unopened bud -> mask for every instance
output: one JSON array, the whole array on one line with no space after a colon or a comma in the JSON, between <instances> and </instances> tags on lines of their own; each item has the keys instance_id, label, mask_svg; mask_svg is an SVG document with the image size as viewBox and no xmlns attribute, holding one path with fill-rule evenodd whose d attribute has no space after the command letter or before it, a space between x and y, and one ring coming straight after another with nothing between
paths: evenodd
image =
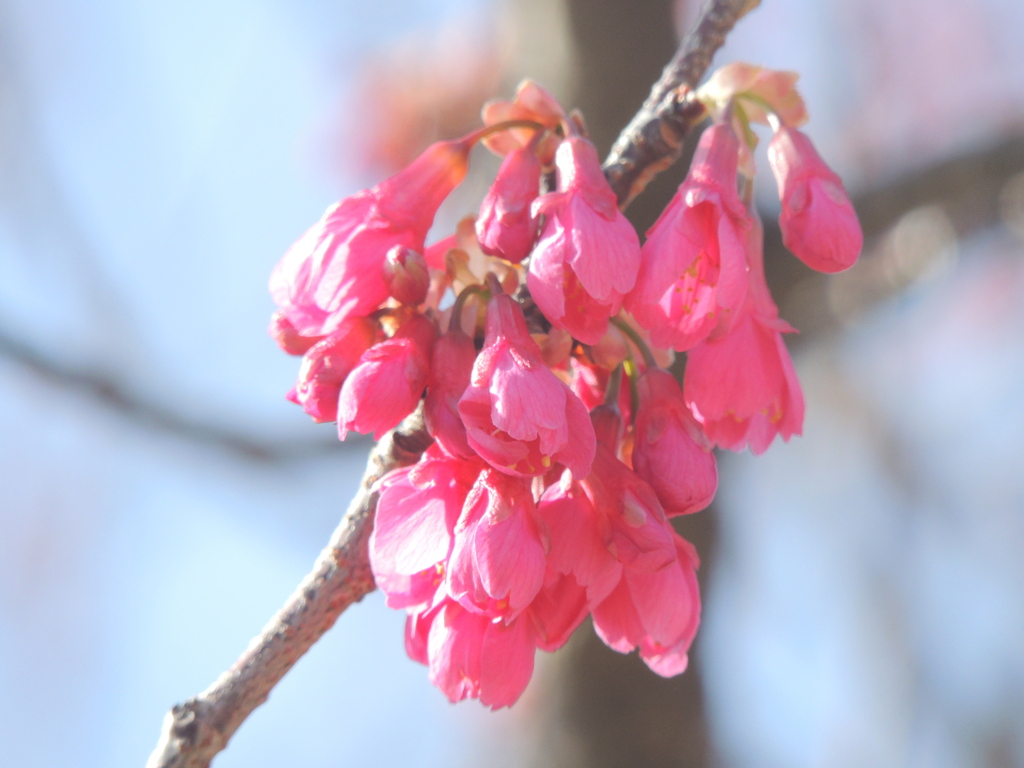
<instances>
[{"instance_id":1,"label":"unopened bud","mask_svg":"<svg viewBox=\"0 0 1024 768\"><path fill-rule=\"evenodd\" d=\"M410 248L397 244L388 251L383 267L384 280L391 296L404 305L416 306L425 300L430 284L428 266L423 256Z\"/></svg>"}]
</instances>

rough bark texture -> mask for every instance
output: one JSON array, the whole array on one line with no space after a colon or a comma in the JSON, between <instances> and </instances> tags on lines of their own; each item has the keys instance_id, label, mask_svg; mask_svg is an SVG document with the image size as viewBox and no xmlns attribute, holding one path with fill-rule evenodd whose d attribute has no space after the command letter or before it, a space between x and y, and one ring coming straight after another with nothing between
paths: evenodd
<instances>
[{"instance_id":1,"label":"rough bark texture","mask_svg":"<svg viewBox=\"0 0 1024 768\"><path fill-rule=\"evenodd\" d=\"M166 717L158 744L147 762L147 768L207 768L249 714L266 700L271 690L305 652L331 627L343 611L375 588L366 553L376 502L375 483L390 470L415 463L431 442L418 411L372 449L360 490L311 571L275 617L253 641L232 668L203 693L173 707ZM616 142L604 169L623 208L649 180L678 158L683 137L704 117L703 109L684 98L685 89L694 87L735 21L760 0L710 0L642 108Z\"/></svg>"},{"instance_id":2,"label":"rough bark texture","mask_svg":"<svg viewBox=\"0 0 1024 768\"><path fill-rule=\"evenodd\" d=\"M703 9L696 23L657 82L640 110L620 134L604 164L605 172L623 208L639 194L653 177L673 164L681 154L683 140L689 131L705 117L705 109L690 97L709 65L714 54L724 42L728 33L740 17L759 4L760 0L712 0Z\"/></svg>"},{"instance_id":3,"label":"rough bark texture","mask_svg":"<svg viewBox=\"0 0 1024 768\"><path fill-rule=\"evenodd\" d=\"M147 768L205 768L253 710L265 701L272 689L288 671L333 624L341 613L375 588L366 550L377 499L376 482L388 471L415 463L432 441L425 429L419 409L380 441L371 452L359 491L313 568L293 594L232 667L203 693L172 708L165 718L160 739L147 764Z\"/></svg>"}]
</instances>

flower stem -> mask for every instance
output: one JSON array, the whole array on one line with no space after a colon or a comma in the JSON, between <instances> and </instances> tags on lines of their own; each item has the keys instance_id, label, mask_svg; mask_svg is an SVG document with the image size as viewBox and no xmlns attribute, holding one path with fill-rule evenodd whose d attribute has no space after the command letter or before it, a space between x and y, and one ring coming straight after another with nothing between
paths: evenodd
<instances>
[{"instance_id":1,"label":"flower stem","mask_svg":"<svg viewBox=\"0 0 1024 768\"><path fill-rule=\"evenodd\" d=\"M648 368L657 368L658 366L649 347L636 330L620 317L612 317L611 322L630 339L640 352L643 357L644 363Z\"/></svg>"}]
</instances>

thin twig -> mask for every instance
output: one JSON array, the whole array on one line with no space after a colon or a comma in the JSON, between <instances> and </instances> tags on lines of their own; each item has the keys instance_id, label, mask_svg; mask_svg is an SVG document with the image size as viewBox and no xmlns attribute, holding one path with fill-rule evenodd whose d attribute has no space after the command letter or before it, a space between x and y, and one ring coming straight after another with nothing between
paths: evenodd
<instances>
[{"instance_id":1,"label":"thin twig","mask_svg":"<svg viewBox=\"0 0 1024 768\"><path fill-rule=\"evenodd\" d=\"M232 668L202 694L174 707L166 716L159 743L147 762L147 768L206 768L250 713L266 700L273 687L347 607L375 588L366 549L378 496L373 485L389 470L414 463L431 442L418 411L382 440L371 453L360 490L310 574ZM760 0L712 0L702 11L697 23L656 85L648 101L616 143L604 168L623 206L637 194L646 181L676 158L681 137L696 123L691 107L674 99L681 87L693 88L736 20Z\"/></svg>"},{"instance_id":2,"label":"thin twig","mask_svg":"<svg viewBox=\"0 0 1024 768\"><path fill-rule=\"evenodd\" d=\"M620 134L603 166L607 177L623 209L639 194L651 179L678 159L684 138L706 115L703 105L689 97L709 66L714 54L723 44L728 33L740 18L759 4L761 0L711 0L702 10L696 23L654 86L640 110Z\"/></svg>"},{"instance_id":3,"label":"thin twig","mask_svg":"<svg viewBox=\"0 0 1024 768\"><path fill-rule=\"evenodd\" d=\"M380 441L371 452L360 489L310 573L232 667L204 692L172 708L165 718L159 743L147 762L147 768L206 768L252 711L266 700L271 690L288 671L333 624L340 614L375 588L366 551L377 499L376 482L390 470L415 463L432 440L423 426L422 413L419 409Z\"/></svg>"}]
</instances>

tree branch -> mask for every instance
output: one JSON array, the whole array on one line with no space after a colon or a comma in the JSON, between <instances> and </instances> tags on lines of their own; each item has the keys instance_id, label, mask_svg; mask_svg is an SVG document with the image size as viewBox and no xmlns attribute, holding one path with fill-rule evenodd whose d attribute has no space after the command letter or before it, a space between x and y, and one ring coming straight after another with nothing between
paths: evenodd
<instances>
[{"instance_id":1,"label":"tree branch","mask_svg":"<svg viewBox=\"0 0 1024 768\"><path fill-rule=\"evenodd\" d=\"M172 708L165 718L159 743L147 762L147 768L206 768L252 711L266 700L272 688L332 625L341 613L375 588L366 551L378 494L375 484L386 472L415 463L433 440L426 432L420 408L380 441L372 451L358 492L310 573L232 667L202 694Z\"/></svg>"},{"instance_id":2,"label":"tree branch","mask_svg":"<svg viewBox=\"0 0 1024 768\"><path fill-rule=\"evenodd\" d=\"M312 570L278 613L232 667L202 694L172 708L165 718L160 739L147 764L147 768L206 768L252 711L266 700L271 690L303 654L328 630L347 607L375 589L366 548L378 497L374 485L387 471L415 463L431 441L423 425L421 411L417 411L373 448L359 491ZM657 174L677 158L683 136L705 116L702 106L679 95L696 84L737 19L760 0L711 0L636 116L619 137L604 168L623 208Z\"/></svg>"},{"instance_id":3,"label":"tree branch","mask_svg":"<svg viewBox=\"0 0 1024 768\"><path fill-rule=\"evenodd\" d=\"M686 134L707 116L703 106L690 96L708 67L714 54L723 44L728 33L740 18L759 4L761 0L711 0L702 10L694 27L686 37L639 111L620 134L603 166L607 177L618 198L620 207L625 208L657 174L666 169L678 159Z\"/></svg>"}]
</instances>

